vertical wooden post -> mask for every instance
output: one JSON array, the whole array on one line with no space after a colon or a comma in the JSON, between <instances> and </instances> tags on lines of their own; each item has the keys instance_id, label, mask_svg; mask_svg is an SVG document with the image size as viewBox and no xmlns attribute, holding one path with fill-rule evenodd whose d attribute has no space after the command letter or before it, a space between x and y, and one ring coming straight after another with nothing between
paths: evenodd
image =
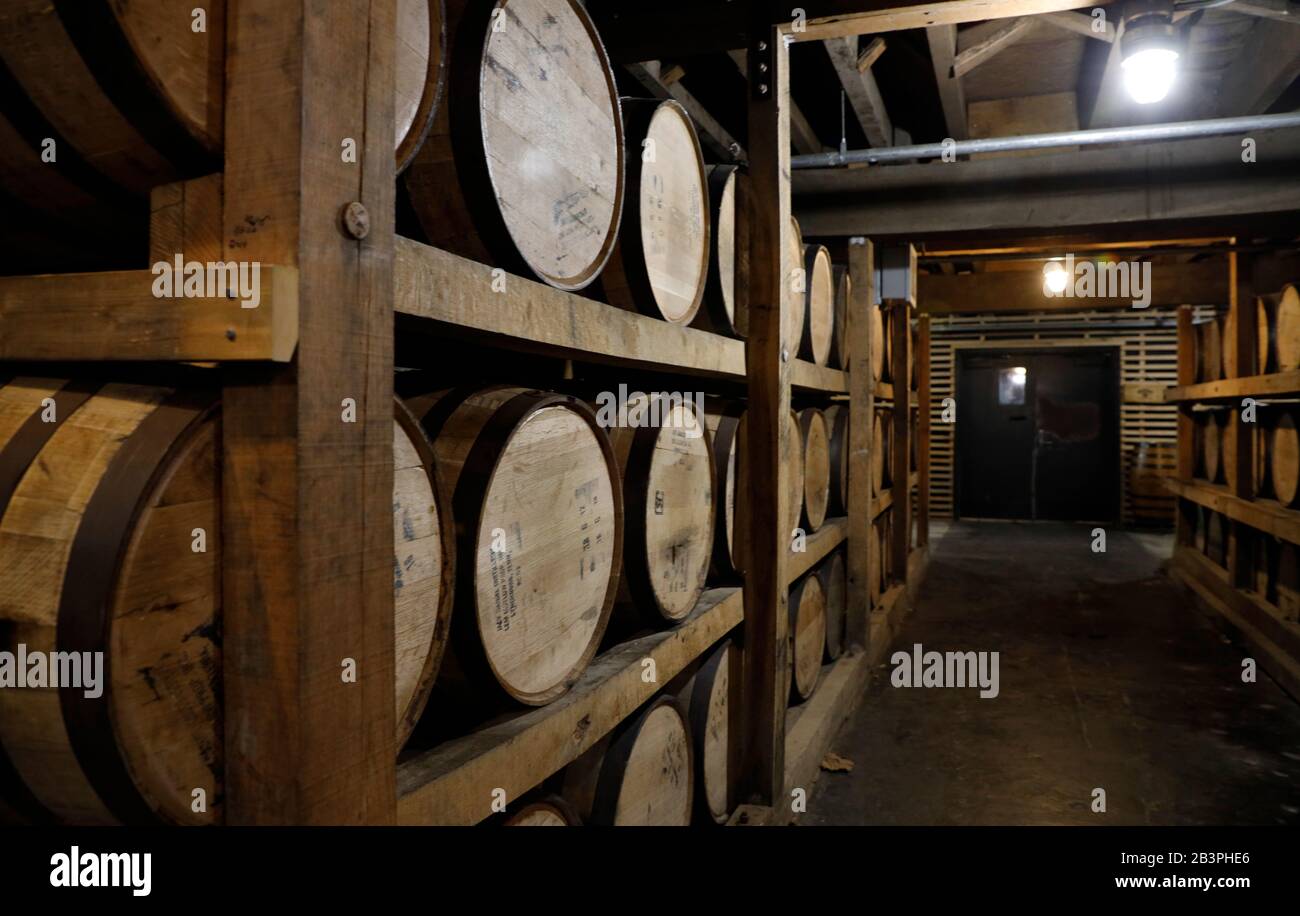
<instances>
[{"instance_id":1,"label":"vertical wooden post","mask_svg":"<svg viewBox=\"0 0 1300 916\"><path fill-rule=\"evenodd\" d=\"M224 660L227 822L234 824L387 824L395 819L395 741L391 502L393 329L395 0L234 0L228 10L223 246L227 260L296 265L299 270L299 348L292 365L227 369L223 397ZM340 214L353 202L367 210L370 233L360 240L346 231ZM349 140L356 145L353 161L343 155Z\"/></svg>"},{"instance_id":2,"label":"vertical wooden post","mask_svg":"<svg viewBox=\"0 0 1300 916\"><path fill-rule=\"evenodd\" d=\"M1233 251L1228 254L1229 282L1229 308L1234 334L1222 344L1233 353L1234 377L1247 376L1255 353L1253 275L1249 256ZM1237 471L1235 481L1231 482L1233 496L1248 500L1254 499L1255 481L1253 468L1255 425L1243 423L1241 401L1228 404L1229 416L1225 447L1234 456ZM1229 581L1237 588L1253 588L1253 548L1255 541L1251 528L1233 519L1229 526L1229 541L1227 554Z\"/></svg>"},{"instance_id":3,"label":"vertical wooden post","mask_svg":"<svg viewBox=\"0 0 1300 916\"><path fill-rule=\"evenodd\" d=\"M868 548L874 515L874 501L871 495L870 466L874 412L874 383L871 369L874 351L882 344L873 338L868 317L875 297L874 252L872 243L864 237L853 237L848 242L848 266L851 282L851 297L848 310L849 318L849 437L847 459L849 468L847 549L848 603L848 639L852 642L867 646L870 605L870 585L876 572L877 556Z\"/></svg>"},{"instance_id":4,"label":"vertical wooden post","mask_svg":"<svg viewBox=\"0 0 1300 916\"><path fill-rule=\"evenodd\" d=\"M911 501L910 478L910 448L911 428L910 417L911 387L908 363L911 346L910 324L912 305L909 300L888 300L890 312L891 346L894 405L892 417L893 428L891 437L892 501L893 538L891 560L894 579L906 580L908 555L910 543Z\"/></svg>"},{"instance_id":5,"label":"vertical wooden post","mask_svg":"<svg viewBox=\"0 0 1300 916\"><path fill-rule=\"evenodd\" d=\"M751 520L750 555L746 560L744 641L746 711L742 796L743 802L768 806L784 804L784 730L787 705L784 676L788 653L787 572L791 539L786 481L796 443L789 434L790 366L796 355L793 341L784 338L794 264L789 261L786 235L790 230L790 171L788 51L782 31L760 3L751 26L748 53L749 74L750 230L749 335L746 342L748 392L746 460L749 464Z\"/></svg>"},{"instance_id":6,"label":"vertical wooden post","mask_svg":"<svg viewBox=\"0 0 1300 916\"><path fill-rule=\"evenodd\" d=\"M918 522L917 529L917 548L925 548L928 544L929 522L929 478L930 456L931 399L930 382L930 315L921 315L918 320L917 349L918 403L917 441L916 445L918 476L917 503Z\"/></svg>"},{"instance_id":7,"label":"vertical wooden post","mask_svg":"<svg viewBox=\"0 0 1300 916\"><path fill-rule=\"evenodd\" d=\"M1193 310L1190 305L1179 306L1177 314L1177 386L1186 386L1194 383L1196 375L1196 342L1192 319ZM1178 404L1177 433L1177 478L1182 481L1191 481L1195 471L1195 452L1196 426L1192 413L1192 405L1187 403ZM1194 542L1194 521L1197 515L1197 507L1189 501L1181 498L1177 499L1178 509L1176 520L1176 544L1189 545Z\"/></svg>"}]
</instances>

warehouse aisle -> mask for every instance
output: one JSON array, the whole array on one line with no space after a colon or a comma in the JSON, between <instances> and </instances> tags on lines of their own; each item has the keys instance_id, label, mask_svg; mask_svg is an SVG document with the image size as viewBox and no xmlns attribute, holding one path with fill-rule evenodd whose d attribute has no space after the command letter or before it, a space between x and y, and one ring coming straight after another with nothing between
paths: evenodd
<instances>
[{"instance_id":1,"label":"warehouse aisle","mask_svg":"<svg viewBox=\"0 0 1300 916\"><path fill-rule=\"evenodd\" d=\"M828 824L1300 824L1300 708L1261 671L1257 684L1241 683L1241 661L1249 650L1234 646L1158 570L1170 539L1111 532L1106 554L1091 552L1089 526L967 523L936 530L932 559L915 612L905 624L896 649L999 652L999 694L982 700L977 689L892 687L888 663L873 673L869 695L830 748L856 765L850 774L822 772L799 824ZM1107 813L1092 813L1092 792L1105 789Z\"/></svg>"}]
</instances>

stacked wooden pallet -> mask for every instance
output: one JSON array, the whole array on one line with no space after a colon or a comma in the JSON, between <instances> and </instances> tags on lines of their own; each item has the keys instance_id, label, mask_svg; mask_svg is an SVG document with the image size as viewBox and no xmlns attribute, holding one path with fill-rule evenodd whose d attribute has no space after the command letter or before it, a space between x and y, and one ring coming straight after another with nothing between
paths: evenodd
<instances>
[{"instance_id":1,"label":"stacked wooden pallet","mask_svg":"<svg viewBox=\"0 0 1300 916\"><path fill-rule=\"evenodd\" d=\"M1300 299L1293 284L1251 296L1269 275L1245 256L1234 254L1233 275L1240 277L1227 313L1194 323L1191 309L1184 307L1179 316L1179 385L1167 390L1166 399L1180 406L1178 476L1169 485L1179 498L1175 573L1242 632L1262 656L1261 663L1293 693L1300 693L1300 440L1297 436L1297 400L1300 396Z\"/></svg>"}]
</instances>

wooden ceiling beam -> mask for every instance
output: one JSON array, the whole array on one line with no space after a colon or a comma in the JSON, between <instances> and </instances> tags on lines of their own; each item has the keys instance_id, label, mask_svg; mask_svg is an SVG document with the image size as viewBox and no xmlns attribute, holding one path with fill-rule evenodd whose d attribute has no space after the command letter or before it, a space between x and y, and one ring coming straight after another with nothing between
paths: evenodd
<instances>
[{"instance_id":1,"label":"wooden ceiling beam","mask_svg":"<svg viewBox=\"0 0 1300 916\"><path fill-rule=\"evenodd\" d=\"M870 69L859 71L858 66L859 54L858 50L859 40L857 36L828 39L824 44L842 86L871 147L883 147L892 145L893 131L891 122L878 86Z\"/></svg>"},{"instance_id":2,"label":"wooden ceiling beam","mask_svg":"<svg viewBox=\"0 0 1300 916\"><path fill-rule=\"evenodd\" d=\"M745 48L750 4L720 0L658 0L654 3L627 4L626 0L591 0L588 5L612 60L623 62L710 53ZM944 25L949 25L1106 6L1113 0L933 0L927 3L914 0L801 0L800 7L807 14L803 31L788 33L794 41L814 41Z\"/></svg>"},{"instance_id":3,"label":"wooden ceiling beam","mask_svg":"<svg viewBox=\"0 0 1300 916\"><path fill-rule=\"evenodd\" d=\"M967 47L957 53L953 62L951 76L960 78L1022 39L1034 25L1034 17L1022 17L1010 20L994 20L987 35L982 35ZM960 33L959 38L963 37L965 33Z\"/></svg>"},{"instance_id":4,"label":"wooden ceiling beam","mask_svg":"<svg viewBox=\"0 0 1300 916\"><path fill-rule=\"evenodd\" d=\"M1260 20L1252 29L1242 54L1226 73L1220 86L1214 110L1214 117L1225 117L1263 114L1300 75L1300 30L1275 26L1272 21Z\"/></svg>"},{"instance_id":5,"label":"wooden ceiling beam","mask_svg":"<svg viewBox=\"0 0 1300 916\"><path fill-rule=\"evenodd\" d=\"M1116 36L1114 25L1107 19L1096 20L1090 14L1073 12L1044 13L1040 18L1047 23L1061 29L1076 33L1092 39L1114 44ZM1104 27L1098 30L1094 24L1100 24Z\"/></svg>"},{"instance_id":6,"label":"wooden ceiling beam","mask_svg":"<svg viewBox=\"0 0 1300 916\"><path fill-rule=\"evenodd\" d=\"M675 100L684 108L698 127L701 142L715 156L726 162L746 159L747 155L742 145L732 137L729 133L679 81L665 82L662 73L662 66L658 60L624 64L628 72L655 98L663 100Z\"/></svg>"},{"instance_id":7,"label":"wooden ceiling beam","mask_svg":"<svg viewBox=\"0 0 1300 916\"><path fill-rule=\"evenodd\" d=\"M892 31L943 26L1035 15L1108 5L1112 0L943 0L926 4L888 0L824 0L824 2L804 2L808 17L805 31L792 35L796 41L819 40L850 35L877 34Z\"/></svg>"},{"instance_id":8,"label":"wooden ceiling beam","mask_svg":"<svg viewBox=\"0 0 1300 916\"><path fill-rule=\"evenodd\" d=\"M968 135L966 100L960 76L954 75L957 34L956 26L951 24L932 26L926 29L926 33L947 130L949 137L956 140L966 139Z\"/></svg>"},{"instance_id":9,"label":"wooden ceiling beam","mask_svg":"<svg viewBox=\"0 0 1300 916\"><path fill-rule=\"evenodd\" d=\"M869 70L885 51L887 46L885 39L880 36L875 36L865 49L860 51L857 61L857 68L861 73Z\"/></svg>"},{"instance_id":10,"label":"wooden ceiling beam","mask_svg":"<svg viewBox=\"0 0 1300 916\"><path fill-rule=\"evenodd\" d=\"M1291 0L1235 0L1230 11L1300 25L1300 4Z\"/></svg>"}]
</instances>

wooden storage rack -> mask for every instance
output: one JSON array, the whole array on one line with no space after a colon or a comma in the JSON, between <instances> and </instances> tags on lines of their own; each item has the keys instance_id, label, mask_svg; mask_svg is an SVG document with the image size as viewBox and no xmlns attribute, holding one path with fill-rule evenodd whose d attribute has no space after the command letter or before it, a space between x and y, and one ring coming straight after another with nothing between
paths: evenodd
<instances>
[{"instance_id":1,"label":"wooden storage rack","mask_svg":"<svg viewBox=\"0 0 1300 916\"><path fill-rule=\"evenodd\" d=\"M1300 544L1300 512L1255 494L1252 432L1241 418L1243 398L1283 398L1300 396L1300 371L1229 377L1215 381L1196 383L1196 346L1192 306L1182 306L1178 315L1178 385L1165 389L1165 400L1179 405L1177 476L1166 483L1179 500L1172 574L1238 630L1261 657L1261 664L1292 694L1300 697L1300 624L1287 619L1256 591L1254 556L1259 531L1294 544ZM1259 333L1254 305L1256 292L1269 292L1268 285L1276 282L1275 267L1247 254L1229 253L1229 307L1236 334L1223 342L1224 352L1234 351L1236 367L1251 365ZM1236 450L1237 472L1233 487L1194 478L1196 468L1194 408L1199 404L1231 405L1223 448ZM1196 507L1205 507L1229 518L1225 569L1197 549L1194 542Z\"/></svg>"},{"instance_id":2,"label":"wooden storage rack","mask_svg":"<svg viewBox=\"0 0 1300 916\"><path fill-rule=\"evenodd\" d=\"M514 799L569 763L724 635L732 633L743 656L744 720L733 794L741 822L788 819L790 785L804 782L864 685L869 661L880 657L925 563L928 410L919 411L918 474L898 474L891 492L873 501L864 474L851 474L850 515L827 523L795 554L784 526L791 390L849 399L852 466L867 464L874 400L894 393L870 383L871 340L864 321L850 325L852 366L845 372L787 358L780 341L790 268L782 233L790 218L789 59L784 26L765 20L751 30L750 60L764 59L770 92L749 92L751 253L748 338L743 342L666 324L511 275L506 294L488 293L492 268L396 236L393 155L393 2L329 4L243 0L230 6L227 24L225 161L214 206L185 216L219 229L211 243L223 259L259 261L266 281L262 306L244 310L232 299L158 301L151 293L151 271L0 278L0 361L212 362L223 391L222 483L226 819L227 824L472 824L489 816L492 788ZM744 588L710 588L684 623L602 653L567 696L395 765L390 514L394 337L409 328L524 351L743 383L749 403L748 461L753 478L774 483L752 496L753 560ZM868 599L865 549L849 551L849 642L859 645L834 664L820 693L788 721L784 690L788 585L841 544L862 545L875 514L895 506L895 583L874 607ZM874 293L872 245L856 238L850 245L854 313L862 314ZM882 29L908 27L922 12L910 5L900 12L866 12ZM369 234L350 236L339 214L355 202L369 213ZM911 411L898 411L894 444L907 468ZM895 378L907 378L907 321L894 340ZM355 398L358 423L340 425L338 410L343 399ZM358 138L357 162L337 156L341 138ZM641 681L642 658L657 662L659 685ZM354 658L360 678L341 684L339 663ZM914 491L920 520L915 551L909 541ZM919 359L928 355L927 323L920 320ZM927 404L925 362L916 401ZM889 303L910 317L914 302Z\"/></svg>"}]
</instances>

